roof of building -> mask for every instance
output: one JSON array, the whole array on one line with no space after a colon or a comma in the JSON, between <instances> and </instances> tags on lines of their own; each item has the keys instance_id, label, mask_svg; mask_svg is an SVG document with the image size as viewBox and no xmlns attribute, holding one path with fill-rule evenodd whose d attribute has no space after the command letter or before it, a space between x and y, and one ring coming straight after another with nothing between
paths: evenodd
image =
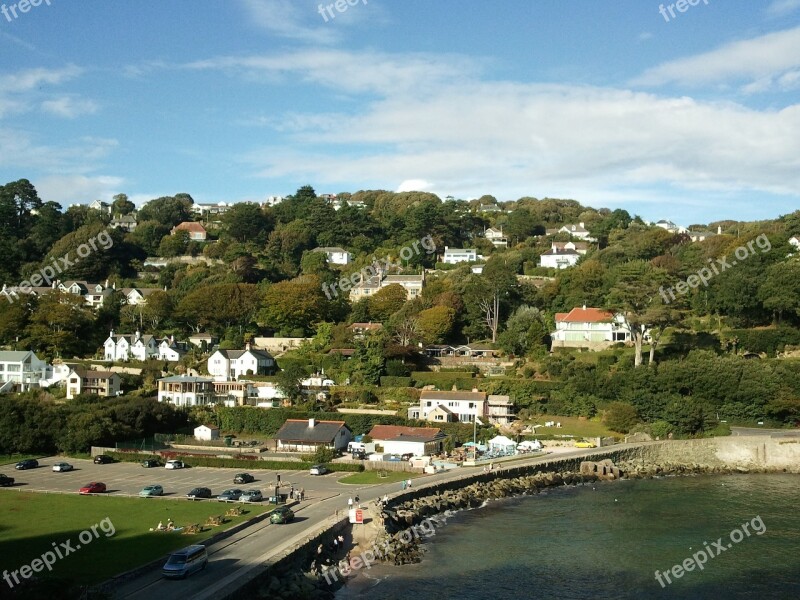
<instances>
[{"instance_id":1,"label":"roof of building","mask_svg":"<svg viewBox=\"0 0 800 600\"><path fill-rule=\"evenodd\" d=\"M355 354L356 350L351 348L334 348L329 351L328 354L331 355L335 354L339 354L346 357L350 357Z\"/></svg>"},{"instance_id":2,"label":"roof of building","mask_svg":"<svg viewBox=\"0 0 800 600\"><path fill-rule=\"evenodd\" d=\"M594 323L609 322L613 321L614 317L613 313L602 309L594 308L584 308L574 308L568 313L556 313L556 322Z\"/></svg>"},{"instance_id":3,"label":"roof of building","mask_svg":"<svg viewBox=\"0 0 800 600\"><path fill-rule=\"evenodd\" d=\"M357 329L366 330L379 330L383 328L383 323L374 323L370 322L368 323L353 323L350 327L351 330Z\"/></svg>"},{"instance_id":4,"label":"roof of building","mask_svg":"<svg viewBox=\"0 0 800 600\"><path fill-rule=\"evenodd\" d=\"M0 361L5 362L20 362L26 359L30 355L34 353L31 351L0 351Z\"/></svg>"},{"instance_id":5,"label":"roof of building","mask_svg":"<svg viewBox=\"0 0 800 600\"><path fill-rule=\"evenodd\" d=\"M313 252L336 253L348 253L345 249L338 247L318 247L313 250Z\"/></svg>"},{"instance_id":6,"label":"roof of building","mask_svg":"<svg viewBox=\"0 0 800 600\"><path fill-rule=\"evenodd\" d=\"M216 350L231 361L239 358L248 352L258 358L269 360L273 359L272 355L268 352L264 350L257 350L250 348L252 349L234 350Z\"/></svg>"},{"instance_id":7,"label":"roof of building","mask_svg":"<svg viewBox=\"0 0 800 600\"><path fill-rule=\"evenodd\" d=\"M100 379L110 379L114 376L119 374L110 371L88 370L81 367L76 367L71 370L78 375L83 378Z\"/></svg>"},{"instance_id":8,"label":"roof of building","mask_svg":"<svg viewBox=\"0 0 800 600\"><path fill-rule=\"evenodd\" d=\"M477 252L477 250L473 248L472 249L464 248L446 248L445 251L445 255L449 254L458 253L473 253Z\"/></svg>"},{"instance_id":9,"label":"roof of building","mask_svg":"<svg viewBox=\"0 0 800 600\"><path fill-rule=\"evenodd\" d=\"M177 375L159 379L158 382L175 383L181 382L196 383L209 383L214 382L212 378L189 376Z\"/></svg>"},{"instance_id":10,"label":"roof of building","mask_svg":"<svg viewBox=\"0 0 800 600\"><path fill-rule=\"evenodd\" d=\"M489 404L512 404L509 395L489 395L488 400Z\"/></svg>"},{"instance_id":11,"label":"roof of building","mask_svg":"<svg viewBox=\"0 0 800 600\"><path fill-rule=\"evenodd\" d=\"M467 400L481 401L486 400L486 394L482 392L444 391L425 390L421 392L420 400L431 399Z\"/></svg>"},{"instance_id":12,"label":"roof of building","mask_svg":"<svg viewBox=\"0 0 800 600\"><path fill-rule=\"evenodd\" d=\"M334 440L337 434L343 427L349 429L344 421L315 421L313 428L310 424L310 420L304 419L289 419L283 425L274 437L278 440L292 442L321 442L328 443Z\"/></svg>"},{"instance_id":13,"label":"roof of building","mask_svg":"<svg viewBox=\"0 0 800 600\"><path fill-rule=\"evenodd\" d=\"M196 429L200 427L205 427L211 430L219 430L219 427L216 426L211 424L205 424L198 426Z\"/></svg>"},{"instance_id":14,"label":"roof of building","mask_svg":"<svg viewBox=\"0 0 800 600\"><path fill-rule=\"evenodd\" d=\"M575 256L579 256L579 253L575 250L571 249L567 249L551 248L551 249L543 253L542 256L569 256L567 255Z\"/></svg>"},{"instance_id":15,"label":"roof of building","mask_svg":"<svg viewBox=\"0 0 800 600\"><path fill-rule=\"evenodd\" d=\"M391 282L401 283L404 282L410 282L408 283L418 282L422 283L424 280L424 275L388 275L383 279L384 283Z\"/></svg>"},{"instance_id":16,"label":"roof of building","mask_svg":"<svg viewBox=\"0 0 800 600\"><path fill-rule=\"evenodd\" d=\"M393 425L375 425L369 433L373 440L388 441L419 441L423 442L436 440L447 436L438 428L422 427L392 426Z\"/></svg>"},{"instance_id":17,"label":"roof of building","mask_svg":"<svg viewBox=\"0 0 800 600\"><path fill-rule=\"evenodd\" d=\"M178 225L174 227L172 231L186 231L192 233L207 233L206 229L200 223L192 221L186 221L188 222L183 222Z\"/></svg>"}]
</instances>

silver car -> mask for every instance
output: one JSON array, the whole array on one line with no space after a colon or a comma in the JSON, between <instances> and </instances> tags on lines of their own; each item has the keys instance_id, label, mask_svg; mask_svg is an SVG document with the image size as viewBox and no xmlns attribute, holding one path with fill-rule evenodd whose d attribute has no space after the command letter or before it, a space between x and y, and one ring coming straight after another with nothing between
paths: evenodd
<instances>
[{"instance_id":1,"label":"silver car","mask_svg":"<svg viewBox=\"0 0 800 600\"><path fill-rule=\"evenodd\" d=\"M245 490L241 495L239 499L242 502L262 502L263 498L261 491L257 490Z\"/></svg>"},{"instance_id":2,"label":"silver car","mask_svg":"<svg viewBox=\"0 0 800 600\"><path fill-rule=\"evenodd\" d=\"M64 462L54 463L52 470L54 472L64 472L71 471L75 468L71 464Z\"/></svg>"}]
</instances>

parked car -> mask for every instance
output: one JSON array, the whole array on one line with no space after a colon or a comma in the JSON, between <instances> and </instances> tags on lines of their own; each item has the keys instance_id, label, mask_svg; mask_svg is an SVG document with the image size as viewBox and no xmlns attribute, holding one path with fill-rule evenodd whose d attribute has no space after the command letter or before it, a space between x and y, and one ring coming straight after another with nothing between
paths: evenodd
<instances>
[{"instance_id":1,"label":"parked car","mask_svg":"<svg viewBox=\"0 0 800 600\"><path fill-rule=\"evenodd\" d=\"M15 465L15 469L20 470L26 470L28 469L37 468L39 465L38 461L34 459L27 459L20 461Z\"/></svg>"},{"instance_id":2,"label":"parked car","mask_svg":"<svg viewBox=\"0 0 800 600\"><path fill-rule=\"evenodd\" d=\"M162 575L167 578L184 578L199 570L203 570L206 566L208 562L207 548L202 545L193 545L172 553L162 569Z\"/></svg>"},{"instance_id":3,"label":"parked car","mask_svg":"<svg viewBox=\"0 0 800 600\"><path fill-rule=\"evenodd\" d=\"M142 489L139 494L140 497L161 496L163 495L163 486L155 484L147 486Z\"/></svg>"},{"instance_id":4,"label":"parked car","mask_svg":"<svg viewBox=\"0 0 800 600\"><path fill-rule=\"evenodd\" d=\"M216 496L219 501L234 501L239 500L243 490L236 488L223 491L220 495Z\"/></svg>"},{"instance_id":5,"label":"parked car","mask_svg":"<svg viewBox=\"0 0 800 600\"><path fill-rule=\"evenodd\" d=\"M64 472L71 471L75 468L71 464L64 462L54 463L52 470L54 472Z\"/></svg>"},{"instance_id":6,"label":"parked car","mask_svg":"<svg viewBox=\"0 0 800 600\"><path fill-rule=\"evenodd\" d=\"M595 448L596 446L594 443L587 440L581 440L577 442L576 441L575 446L577 448Z\"/></svg>"},{"instance_id":7,"label":"parked car","mask_svg":"<svg viewBox=\"0 0 800 600\"><path fill-rule=\"evenodd\" d=\"M233 482L237 484L244 484L249 483L255 481L255 477L248 473L238 473L234 478Z\"/></svg>"},{"instance_id":8,"label":"parked car","mask_svg":"<svg viewBox=\"0 0 800 600\"><path fill-rule=\"evenodd\" d=\"M208 499L212 497L212 493L210 489L206 487L195 487L186 495L188 499L192 500L199 499Z\"/></svg>"},{"instance_id":9,"label":"parked car","mask_svg":"<svg viewBox=\"0 0 800 600\"><path fill-rule=\"evenodd\" d=\"M179 460L168 460L165 464L165 469L181 469L186 467L185 463Z\"/></svg>"},{"instance_id":10,"label":"parked car","mask_svg":"<svg viewBox=\"0 0 800 600\"><path fill-rule=\"evenodd\" d=\"M159 460L154 458L149 458L151 459L146 459L142 461L141 466L145 468L152 468L160 466L160 464Z\"/></svg>"},{"instance_id":11,"label":"parked car","mask_svg":"<svg viewBox=\"0 0 800 600\"><path fill-rule=\"evenodd\" d=\"M321 465L316 465L311 467L310 472L311 475L323 475L328 472L328 470L325 466Z\"/></svg>"},{"instance_id":12,"label":"parked car","mask_svg":"<svg viewBox=\"0 0 800 600\"><path fill-rule=\"evenodd\" d=\"M102 493L106 492L107 488L105 484L101 482L92 482L80 488L79 493L82 494L89 494Z\"/></svg>"},{"instance_id":13,"label":"parked car","mask_svg":"<svg viewBox=\"0 0 800 600\"><path fill-rule=\"evenodd\" d=\"M95 456L93 460L94 464L110 464L116 461L110 456L102 454L102 455Z\"/></svg>"},{"instance_id":14,"label":"parked car","mask_svg":"<svg viewBox=\"0 0 800 600\"><path fill-rule=\"evenodd\" d=\"M405 453L401 455L401 459L404 461L410 461L414 456L414 454L412 453Z\"/></svg>"},{"instance_id":15,"label":"parked car","mask_svg":"<svg viewBox=\"0 0 800 600\"><path fill-rule=\"evenodd\" d=\"M245 490L241 495L239 499L242 502L262 502L263 498L261 491L257 490Z\"/></svg>"},{"instance_id":16,"label":"parked car","mask_svg":"<svg viewBox=\"0 0 800 600\"><path fill-rule=\"evenodd\" d=\"M6 487L14 485L15 479L11 477L9 477L3 474L0 474L0 486Z\"/></svg>"},{"instance_id":17,"label":"parked car","mask_svg":"<svg viewBox=\"0 0 800 600\"><path fill-rule=\"evenodd\" d=\"M290 508L285 506L282 506L275 509L270 516L270 522L274 524L284 524L289 522L293 520L295 516L294 512Z\"/></svg>"}]
</instances>

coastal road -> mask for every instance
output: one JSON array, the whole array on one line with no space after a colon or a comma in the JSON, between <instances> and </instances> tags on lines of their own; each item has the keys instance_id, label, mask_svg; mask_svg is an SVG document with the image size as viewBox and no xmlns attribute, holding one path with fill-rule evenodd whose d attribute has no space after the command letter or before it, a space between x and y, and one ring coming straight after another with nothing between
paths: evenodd
<instances>
[{"instance_id":1,"label":"coastal road","mask_svg":"<svg viewBox=\"0 0 800 600\"><path fill-rule=\"evenodd\" d=\"M160 569L154 569L126 583L115 590L114 598L134 600L182 600L186 598L202 600L219 598L244 576L262 568L264 564L309 536L326 520L332 520L338 510L340 516L344 516L348 497L358 494L364 507L373 500L400 492L400 483L354 486L339 484L337 490L294 506L297 516L294 522L284 525L256 524L227 539L209 546L209 564L205 570L181 581L168 581L161 578ZM496 471L502 472L504 466L513 467L546 462L556 459L590 456L598 452L607 452L607 449L567 449L555 453L494 465ZM465 467L412 480L414 487L423 488L438 482L446 481L481 472L482 467ZM613 450L636 447L642 444L626 444L613 447Z\"/></svg>"},{"instance_id":2,"label":"coastal road","mask_svg":"<svg viewBox=\"0 0 800 600\"><path fill-rule=\"evenodd\" d=\"M761 436L784 437L794 437L800 435L800 430L775 429L759 427L755 428L745 427L730 427L732 436Z\"/></svg>"}]
</instances>

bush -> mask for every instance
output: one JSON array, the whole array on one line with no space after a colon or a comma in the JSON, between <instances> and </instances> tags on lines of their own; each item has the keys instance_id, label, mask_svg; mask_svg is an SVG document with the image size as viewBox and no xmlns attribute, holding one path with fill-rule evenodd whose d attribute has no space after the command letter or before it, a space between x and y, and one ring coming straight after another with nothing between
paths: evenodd
<instances>
[{"instance_id":1,"label":"bush","mask_svg":"<svg viewBox=\"0 0 800 600\"><path fill-rule=\"evenodd\" d=\"M413 387L413 380L411 377L395 376L382 376L380 379L380 387Z\"/></svg>"},{"instance_id":2,"label":"bush","mask_svg":"<svg viewBox=\"0 0 800 600\"><path fill-rule=\"evenodd\" d=\"M670 433L672 433L674 428L671 424L665 421L656 421L650 425L650 435L654 438L666 439Z\"/></svg>"},{"instance_id":3,"label":"bush","mask_svg":"<svg viewBox=\"0 0 800 600\"><path fill-rule=\"evenodd\" d=\"M266 460L238 459L234 458L230 459L163 451L158 454L164 460L179 459L191 467L232 468L247 470L306 470L319 463L307 461L299 462ZM129 462L138 463L147 458L153 458L154 455L131 452L110 452L109 456L121 462ZM330 471L359 472L365 470L362 464L324 463Z\"/></svg>"},{"instance_id":4,"label":"bush","mask_svg":"<svg viewBox=\"0 0 800 600\"><path fill-rule=\"evenodd\" d=\"M636 424L638 420L638 414L636 408L629 404L622 402L612 402L608 407L604 416L604 421L607 427L614 431L621 433L628 433Z\"/></svg>"},{"instance_id":5,"label":"bush","mask_svg":"<svg viewBox=\"0 0 800 600\"><path fill-rule=\"evenodd\" d=\"M402 360L395 360L397 359L387 361L385 368L387 375L391 377L408 377L410 373L409 369Z\"/></svg>"}]
</instances>

